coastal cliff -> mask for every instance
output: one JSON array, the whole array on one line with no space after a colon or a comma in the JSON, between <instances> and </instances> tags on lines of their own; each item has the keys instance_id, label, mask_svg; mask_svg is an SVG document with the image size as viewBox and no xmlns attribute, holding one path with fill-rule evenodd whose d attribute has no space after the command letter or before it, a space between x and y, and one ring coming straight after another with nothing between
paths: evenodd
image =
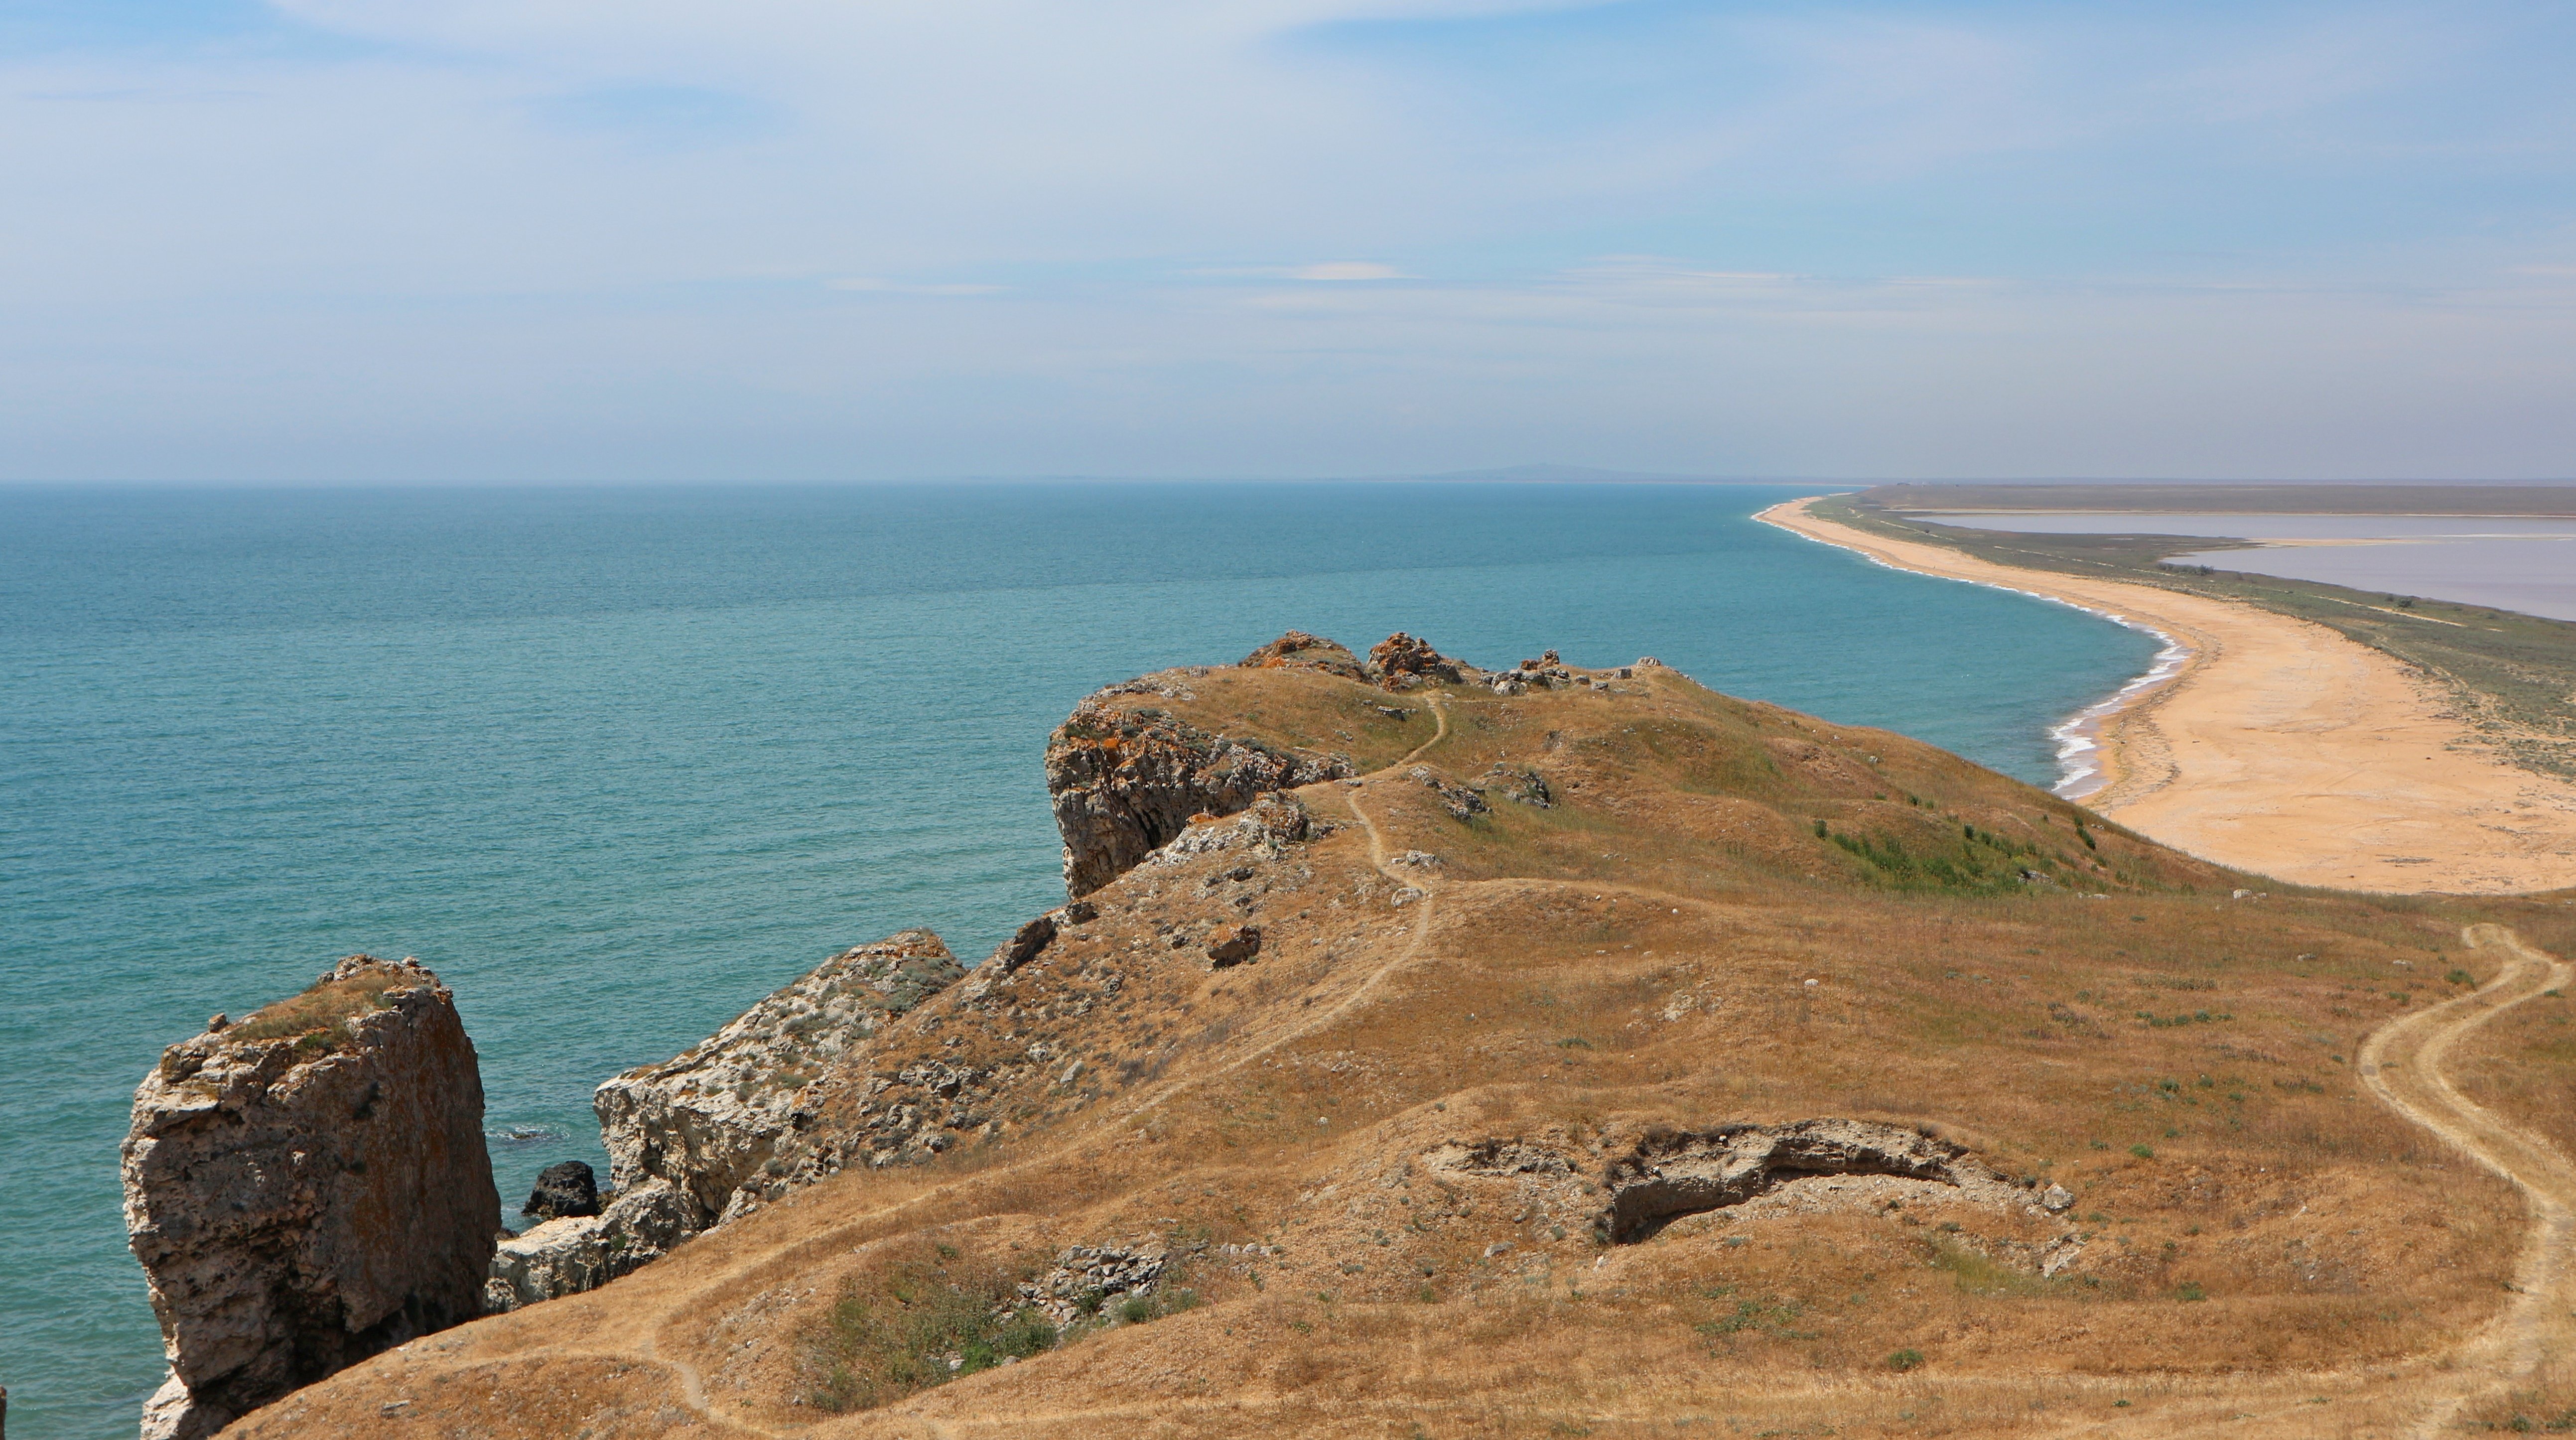
<instances>
[{"instance_id":1,"label":"coastal cliff","mask_svg":"<svg viewBox=\"0 0 2576 1440\"><path fill-rule=\"evenodd\" d=\"M1194 699L1186 670L1109 688L1085 699L1051 737L1045 757L1047 783L1064 849L1066 893L1076 901L1104 886L1183 832L1196 816L1225 816L1242 811L1264 794L1351 775L1352 764L1345 755L1288 753L1255 739L1211 733L1156 707L1118 707L1117 697L1148 694Z\"/></svg>"},{"instance_id":2,"label":"coastal cliff","mask_svg":"<svg viewBox=\"0 0 2576 1440\"><path fill-rule=\"evenodd\" d=\"M476 1317L500 1213L482 1137L483 1097L475 1053L447 990L420 964L350 956L301 994L171 1047L138 1088L121 1163L130 1246L146 1272L171 1374L145 1411L145 1440L194 1440L259 1406L396 1344Z\"/></svg>"}]
</instances>

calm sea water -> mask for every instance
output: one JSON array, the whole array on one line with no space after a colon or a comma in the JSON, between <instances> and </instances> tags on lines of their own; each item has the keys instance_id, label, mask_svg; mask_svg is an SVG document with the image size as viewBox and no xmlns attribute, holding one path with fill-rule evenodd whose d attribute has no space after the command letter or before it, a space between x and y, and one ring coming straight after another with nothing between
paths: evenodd
<instances>
[{"instance_id":1,"label":"calm sea water","mask_svg":"<svg viewBox=\"0 0 2576 1440\"><path fill-rule=\"evenodd\" d=\"M362 491L0 490L0 1214L0 1372L18 1437L124 1437L162 1369L140 1273L124 1249L116 1164L132 1087L166 1044L300 987L344 953L417 954L451 983L482 1058L499 1186L513 1206L545 1163L600 1155L587 1097L602 1078L678 1052L836 948L927 923L970 961L1062 893L1040 759L1048 729L1089 689L1169 664L1231 661L1290 626L1365 645L1400 627L1489 666L1556 648L1580 665L1656 656L1721 689L1919 736L2036 783L2054 779L2048 726L2149 664L2153 640L2049 603L1891 572L1747 518L1793 490L1734 487L1117 483L916 487Z\"/></svg>"}]
</instances>

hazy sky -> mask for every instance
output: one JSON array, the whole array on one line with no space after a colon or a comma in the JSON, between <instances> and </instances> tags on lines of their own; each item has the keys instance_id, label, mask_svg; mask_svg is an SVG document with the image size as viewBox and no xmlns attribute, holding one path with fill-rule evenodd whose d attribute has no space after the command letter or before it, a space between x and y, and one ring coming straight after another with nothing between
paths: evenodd
<instances>
[{"instance_id":1,"label":"hazy sky","mask_svg":"<svg viewBox=\"0 0 2576 1440\"><path fill-rule=\"evenodd\" d=\"M2570 4L1523 4L1444 0L1058 0L0 0L0 479L385 480L1399 473L1542 461L1725 475L2565 476L2576 473L2576 21Z\"/></svg>"}]
</instances>

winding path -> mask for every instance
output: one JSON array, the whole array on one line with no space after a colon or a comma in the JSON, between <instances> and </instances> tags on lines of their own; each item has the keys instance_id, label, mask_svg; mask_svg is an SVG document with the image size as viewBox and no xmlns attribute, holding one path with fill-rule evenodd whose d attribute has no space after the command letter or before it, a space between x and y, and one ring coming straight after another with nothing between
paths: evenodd
<instances>
[{"instance_id":1,"label":"winding path","mask_svg":"<svg viewBox=\"0 0 2576 1440\"><path fill-rule=\"evenodd\" d=\"M2570 964L2525 944L2501 925L2479 924L2463 931L2469 946L2503 956L2506 964L2492 981L2471 993L2402 1017L2372 1033L2357 1056L2362 1082L2375 1098L2451 1144L2521 1190L2534 1222L2517 1267L2513 1300L2452 1356L2462 1380L2428 1406L2409 1433L2429 1438L2449 1425L2461 1408L2478 1397L2511 1388L2543 1363L2552 1341L2565 1345L2576 1305L2576 1168L2552 1143L2518 1129L2460 1093L2440 1067L2457 1043L2507 1009L2549 990L2569 987Z\"/></svg>"}]
</instances>

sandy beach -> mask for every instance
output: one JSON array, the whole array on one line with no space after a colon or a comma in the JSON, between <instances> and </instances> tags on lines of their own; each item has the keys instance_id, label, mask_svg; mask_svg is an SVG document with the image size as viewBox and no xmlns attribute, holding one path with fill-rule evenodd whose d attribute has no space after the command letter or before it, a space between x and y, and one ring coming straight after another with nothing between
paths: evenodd
<instances>
[{"instance_id":1,"label":"sandy beach","mask_svg":"<svg viewBox=\"0 0 2576 1440\"><path fill-rule=\"evenodd\" d=\"M2247 606L2138 585L2001 566L1936 545L1890 540L1816 518L1809 499L1776 505L1759 519L1901 569L2035 594L2111 615L2165 635L2182 649L2162 683L2132 688L2121 704L2088 720L2102 783L2084 802L2135 831L2208 859L2300 884L2383 892L2499 893L2576 887L2576 787L2500 763L2457 715L2448 692L2387 655L2313 624Z\"/></svg>"}]
</instances>

